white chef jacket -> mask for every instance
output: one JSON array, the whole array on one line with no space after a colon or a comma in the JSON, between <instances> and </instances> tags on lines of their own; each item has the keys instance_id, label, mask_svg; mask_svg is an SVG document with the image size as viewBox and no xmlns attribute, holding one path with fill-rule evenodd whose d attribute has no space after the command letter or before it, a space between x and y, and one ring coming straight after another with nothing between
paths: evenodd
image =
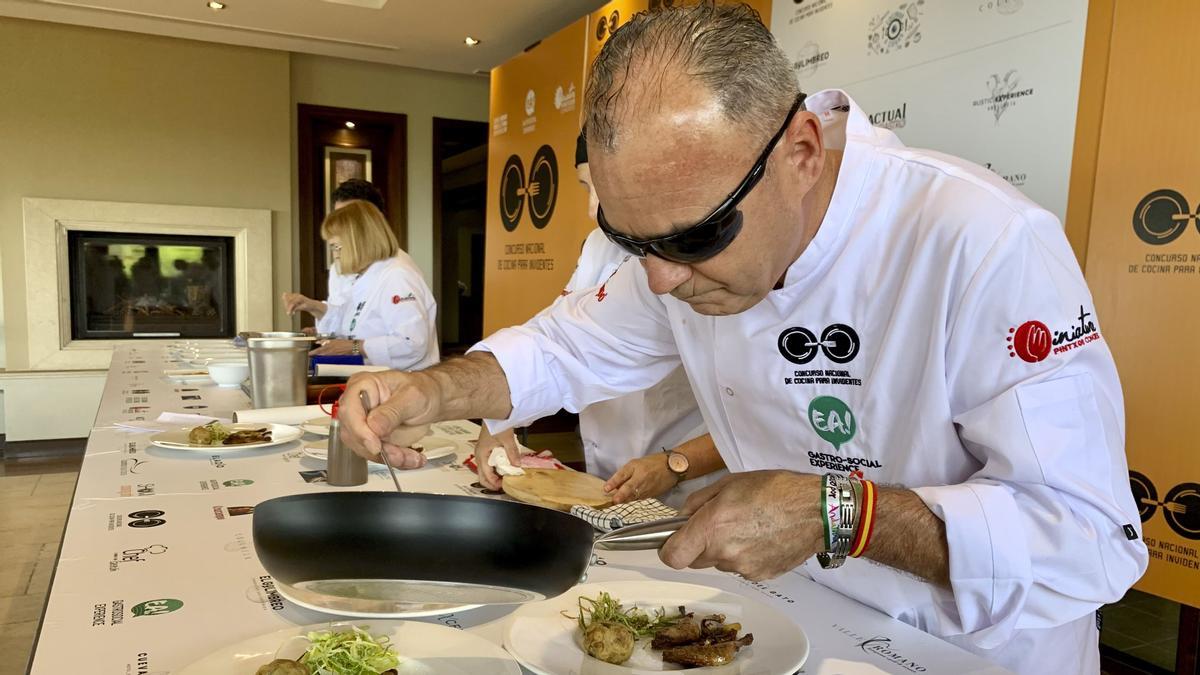
<instances>
[{"instance_id":1,"label":"white chef jacket","mask_svg":"<svg viewBox=\"0 0 1200 675\"><path fill-rule=\"evenodd\" d=\"M347 295L352 287L356 275L345 275L340 273L340 264L336 262L328 268L327 293L326 305L328 312L328 307L343 304L348 301Z\"/></svg>"},{"instance_id":2,"label":"white chef jacket","mask_svg":"<svg viewBox=\"0 0 1200 675\"><path fill-rule=\"evenodd\" d=\"M819 583L1021 673L1097 673L1099 662L1094 609L1118 599L1145 570L1148 558L1126 470L1122 391L1080 268L1056 219L991 172L957 158L904 147L891 132L871 127L863 111L840 90L825 90L806 99L826 129L827 147L845 150L830 206L812 243L788 269L783 286L743 313L719 317L698 315L680 300L651 294L641 265L623 265L598 294L573 296L525 325L498 332L478 347L493 352L507 375L514 408L509 421L535 418L564 404L574 410L645 386L683 363L716 444L731 471L786 469L815 473L861 469L869 480L912 488L947 526L951 591L865 559L851 559L839 570L823 570L811 559L800 569Z\"/></svg>"},{"instance_id":3,"label":"white chef jacket","mask_svg":"<svg viewBox=\"0 0 1200 675\"><path fill-rule=\"evenodd\" d=\"M440 359L436 330L436 303L420 271L407 253L400 251L397 256L372 263L360 276L346 275L352 282L342 285L337 301L327 303L327 313L315 324L319 333L350 339L363 339L364 360L370 364L386 365L397 370L419 370L437 363Z\"/></svg>"},{"instance_id":4,"label":"white chef jacket","mask_svg":"<svg viewBox=\"0 0 1200 675\"><path fill-rule=\"evenodd\" d=\"M674 447L707 433L703 420L683 367L677 367L660 382L647 389L591 404L579 412L580 433L589 472L606 479L631 460ZM573 294L589 295L616 272L629 255L613 243L597 227L586 239L573 274L557 303ZM659 499L674 506L681 506L688 494L714 481L727 472L721 471L700 478L685 481Z\"/></svg>"}]
</instances>

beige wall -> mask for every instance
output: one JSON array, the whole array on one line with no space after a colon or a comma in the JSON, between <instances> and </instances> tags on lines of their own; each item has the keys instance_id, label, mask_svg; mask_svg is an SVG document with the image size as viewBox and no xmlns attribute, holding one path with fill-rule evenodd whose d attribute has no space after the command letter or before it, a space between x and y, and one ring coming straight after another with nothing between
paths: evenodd
<instances>
[{"instance_id":1,"label":"beige wall","mask_svg":"<svg viewBox=\"0 0 1200 675\"><path fill-rule=\"evenodd\" d=\"M21 197L45 197L272 209L273 215L274 296L297 286L295 195L295 103L307 103L402 113L408 116L408 219L410 251L430 279L432 271L432 117L487 120L488 79L336 59L14 19L0 19L0 179L0 369L20 370L27 366L26 319ZM274 320L277 327L291 324L276 305Z\"/></svg>"},{"instance_id":2,"label":"beige wall","mask_svg":"<svg viewBox=\"0 0 1200 675\"><path fill-rule=\"evenodd\" d=\"M302 103L407 114L408 172L408 213L409 251L432 284L433 258L432 225L432 118L436 117L480 121L487 121L489 84L486 77L458 75L316 56L293 54L291 61L291 99L293 104Z\"/></svg>"},{"instance_id":3,"label":"beige wall","mask_svg":"<svg viewBox=\"0 0 1200 675\"><path fill-rule=\"evenodd\" d=\"M290 286L293 270L290 163L289 55L285 53L22 20L0 19L0 198L0 268L2 272L4 344L0 345L0 367L18 370L27 367L27 348L24 328L28 312L45 310L26 307L22 242L22 196L272 209L275 287Z\"/></svg>"}]
</instances>

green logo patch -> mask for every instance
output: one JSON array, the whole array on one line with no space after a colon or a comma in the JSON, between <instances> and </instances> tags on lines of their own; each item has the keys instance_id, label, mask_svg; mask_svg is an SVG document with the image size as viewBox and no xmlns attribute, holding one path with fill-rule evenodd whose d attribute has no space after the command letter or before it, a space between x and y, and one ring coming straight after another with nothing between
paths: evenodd
<instances>
[{"instance_id":1,"label":"green logo patch","mask_svg":"<svg viewBox=\"0 0 1200 675\"><path fill-rule=\"evenodd\" d=\"M853 413L845 403L836 397L828 396L822 396L815 399L810 403L808 411L809 422L820 437L833 445L837 450L854 437L856 430L856 422Z\"/></svg>"},{"instance_id":2,"label":"green logo patch","mask_svg":"<svg viewBox=\"0 0 1200 675\"><path fill-rule=\"evenodd\" d=\"M252 485L255 481L248 479L230 479L232 480L227 480L222 483L225 487L235 487Z\"/></svg>"},{"instance_id":3,"label":"green logo patch","mask_svg":"<svg viewBox=\"0 0 1200 675\"><path fill-rule=\"evenodd\" d=\"M146 616L151 616L170 613L180 609L184 603L176 599L157 599L139 603L132 608L131 612L135 617Z\"/></svg>"}]
</instances>

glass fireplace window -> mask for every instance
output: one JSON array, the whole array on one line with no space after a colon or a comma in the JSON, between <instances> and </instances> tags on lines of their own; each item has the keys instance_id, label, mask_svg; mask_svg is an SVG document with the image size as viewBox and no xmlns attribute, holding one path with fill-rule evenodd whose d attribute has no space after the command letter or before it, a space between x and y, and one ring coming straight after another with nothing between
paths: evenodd
<instances>
[{"instance_id":1,"label":"glass fireplace window","mask_svg":"<svg viewBox=\"0 0 1200 675\"><path fill-rule=\"evenodd\" d=\"M234 333L234 292L233 239L229 237L136 234L69 231L71 335L76 340L181 337L203 338L232 337Z\"/></svg>"}]
</instances>

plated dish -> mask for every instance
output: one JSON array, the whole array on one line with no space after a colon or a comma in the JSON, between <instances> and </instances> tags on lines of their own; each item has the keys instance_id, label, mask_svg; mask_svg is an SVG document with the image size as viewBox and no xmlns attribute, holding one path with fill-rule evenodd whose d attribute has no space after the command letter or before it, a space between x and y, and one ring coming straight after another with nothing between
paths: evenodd
<instances>
[{"instance_id":1,"label":"plated dish","mask_svg":"<svg viewBox=\"0 0 1200 675\"><path fill-rule=\"evenodd\" d=\"M543 675L573 672L600 675L634 675L681 670L697 674L742 672L769 675L793 675L808 657L808 640L803 630L781 612L761 602L711 587L653 580L585 583L556 598L524 605L513 613L504 640L505 647L527 670Z\"/></svg>"},{"instance_id":2,"label":"plated dish","mask_svg":"<svg viewBox=\"0 0 1200 675\"><path fill-rule=\"evenodd\" d=\"M258 636L219 649L183 669L179 675L368 675L389 672L405 675L520 675L520 669L516 662L498 646L469 632L430 623L395 621L373 621L354 625L338 624L319 624L290 628Z\"/></svg>"},{"instance_id":3,"label":"plated dish","mask_svg":"<svg viewBox=\"0 0 1200 675\"><path fill-rule=\"evenodd\" d=\"M206 425L183 427L155 434L148 440L155 446L172 449L198 450L211 452L215 450L237 450L268 447L290 442L299 439L302 434L298 428L277 424L255 424L251 423L235 424L212 423Z\"/></svg>"}]
</instances>

